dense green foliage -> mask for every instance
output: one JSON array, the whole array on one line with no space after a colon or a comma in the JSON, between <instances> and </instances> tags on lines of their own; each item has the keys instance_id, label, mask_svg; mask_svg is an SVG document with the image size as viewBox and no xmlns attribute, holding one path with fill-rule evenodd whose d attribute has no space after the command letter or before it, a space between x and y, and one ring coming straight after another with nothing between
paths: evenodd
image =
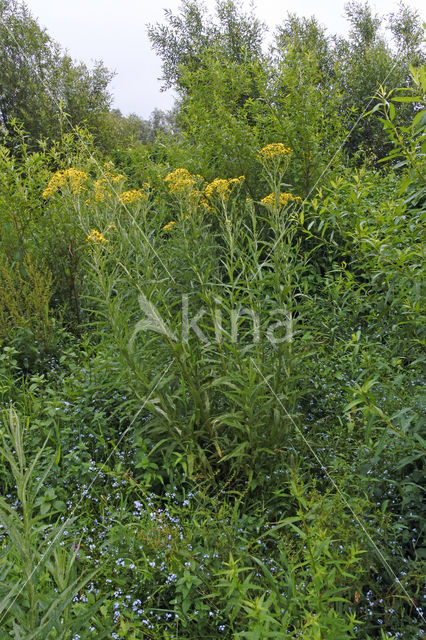
<instances>
[{"instance_id":1,"label":"dense green foliage","mask_svg":"<svg viewBox=\"0 0 426 640\"><path fill-rule=\"evenodd\" d=\"M0 0L1 25L0 59L8 45L21 64L0 67L0 114L3 137L0 153L0 640L184 638L347 640L422 638L425 630L421 602L425 559L423 500L424 412L424 261L426 82L418 15L403 7L388 23L398 45L394 51L379 34L380 21L364 4L350 3L347 10L354 31L348 40L330 39L316 21L287 16L268 55L262 51L263 26L252 15L242 15L234 2L218 1L216 19L209 18L196 2L185 0L177 17L167 11L164 25L149 27L151 38L164 63L164 82L177 88L180 98L174 114L154 113L150 123L109 110L107 103L108 72L100 66L92 72L67 60L22 7L9 0ZM73 90L37 100L42 81ZM97 77L100 82L100 108L92 110L85 101ZM49 128L55 118L64 126L54 133Z\"/></svg>"},{"instance_id":2,"label":"dense green foliage","mask_svg":"<svg viewBox=\"0 0 426 640\"><path fill-rule=\"evenodd\" d=\"M15 136L15 124L18 120L28 135L28 144L34 149L41 139L58 140L64 133L72 131L75 126L83 126L93 135L97 149L110 152L118 146L138 141L144 142L153 141L156 131L166 127L165 115L155 109L149 122L133 114L124 118L118 109L111 109L112 97L107 87L114 75L99 61L91 70L84 64L73 61L33 18L27 7L16 0L0 0L0 129L8 133L7 146L13 148L17 142Z\"/></svg>"}]
</instances>

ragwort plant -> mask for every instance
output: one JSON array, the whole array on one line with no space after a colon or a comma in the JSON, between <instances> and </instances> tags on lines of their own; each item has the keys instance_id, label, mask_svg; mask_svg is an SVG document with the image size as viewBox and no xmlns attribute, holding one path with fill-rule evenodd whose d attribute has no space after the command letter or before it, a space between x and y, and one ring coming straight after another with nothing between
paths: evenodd
<instances>
[{"instance_id":1,"label":"ragwort plant","mask_svg":"<svg viewBox=\"0 0 426 640\"><path fill-rule=\"evenodd\" d=\"M291 244L299 219L295 211L296 197L286 193L275 203L264 202L260 213L257 205L239 195L244 186L243 178L217 179L203 188L201 177L180 168L166 176L165 182L177 205L176 220L164 220L165 202L157 199L151 207L149 216L117 217L108 221L118 229L110 237L93 234L87 237L93 249L89 267L93 276L93 294L101 327L112 334L117 349L115 369L120 372L120 380L133 396L135 410L143 402L144 416L138 425L141 435L153 443L153 454L158 464L161 451L167 460L185 460L183 470L191 476L208 475L212 478L231 473L244 477L256 475L261 460L274 460L274 451L284 447L293 428L291 419L282 416L278 409L278 400L285 403L289 415L296 415L298 399L303 391L298 384L297 363L304 357L294 345L297 317L304 313L297 286L305 265L296 257L297 247ZM280 188L285 170L274 147L271 158L263 159L267 176L271 172L271 188Z\"/></svg>"}]
</instances>

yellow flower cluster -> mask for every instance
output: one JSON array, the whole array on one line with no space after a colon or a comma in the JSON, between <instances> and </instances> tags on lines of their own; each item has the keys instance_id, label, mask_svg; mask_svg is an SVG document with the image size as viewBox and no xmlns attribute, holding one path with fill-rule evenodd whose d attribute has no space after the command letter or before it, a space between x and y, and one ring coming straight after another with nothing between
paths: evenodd
<instances>
[{"instance_id":1,"label":"yellow flower cluster","mask_svg":"<svg viewBox=\"0 0 426 640\"><path fill-rule=\"evenodd\" d=\"M123 192L118 199L119 203L124 204L122 205L127 205L142 199L147 199L147 194L142 189L138 190L134 189Z\"/></svg>"},{"instance_id":2,"label":"yellow flower cluster","mask_svg":"<svg viewBox=\"0 0 426 640\"><path fill-rule=\"evenodd\" d=\"M203 192L200 197L198 203L200 207L206 211L210 212L214 212L214 209L210 204L205 194Z\"/></svg>"},{"instance_id":3,"label":"yellow flower cluster","mask_svg":"<svg viewBox=\"0 0 426 640\"><path fill-rule=\"evenodd\" d=\"M175 221L171 221L164 226L163 225L163 230L167 232L171 231L172 229L176 224L176 222Z\"/></svg>"},{"instance_id":4,"label":"yellow flower cluster","mask_svg":"<svg viewBox=\"0 0 426 640\"><path fill-rule=\"evenodd\" d=\"M261 203L267 206L273 207L278 206L287 206L290 202L301 201L301 198L292 194L283 192L279 194L279 198L277 203L277 198L275 193L272 193L262 199Z\"/></svg>"},{"instance_id":5,"label":"yellow flower cluster","mask_svg":"<svg viewBox=\"0 0 426 640\"><path fill-rule=\"evenodd\" d=\"M87 179L88 177L86 173L75 168L70 168L65 170L56 172L52 177L48 185L42 194L43 199L51 196L56 192L63 187L68 186L74 196L78 194L83 190L83 184Z\"/></svg>"},{"instance_id":6,"label":"yellow flower cluster","mask_svg":"<svg viewBox=\"0 0 426 640\"><path fill-rule=\"evenodd\" d=\"M115 174L114 171L114 165L112 161L107 161L109 162L104 163L104 170L105 168L104 176L107 182L119 183L122 180L126 180L125 176L121 174Z\"/></svg>"},{"instance_id":7,"label":"yellow flower cluster","mask_svg":"<svg viewBox=\"0 0 426 640\"><path fill-rule=\"evenodd\" d=\"M232 188L241 184L245 180L245 176L240 176L239 178L225 179L221 179L217 178L207 185L204 191L205 194L208 199L213 199L215 196L221 199L226 200L228 199L231 193Z\"/></svg>"},{"instance_id":8,"label":"yellow flower cluster","mask_svg":"<svg viewBox=\"0 0 426 640\"><path fill-rule=\"evenodd\" d=\"M98 202L104 201L108 197L109 199L112 195L108 193L107 188L107 184L108 182L106 178L102 178L95 181L94 186L94 193L95 201Z\"/></svg>"},{"instance_id":9,"label":"yellow flower cluster","mask_svg":"<svg viewBox=\"0 0 426 640\"><path fill-rule=\"evenodd\" d=\"M108 241L104 236L102 233L95 229L90 232L86 239L86 242L91 242L95 244L104 244L108 242Z\"/></svg>"},{"instance_id":10,"label":"yellow flower cluster","mask_svg":"<svg viewBox=\"0 0 426 640\"><path fill-rule=\"evenodd\" d=\"M198 175L194 175L190 174L188 170L183 168L180 168L170 173L166 176L165 181L168 185L170 192L176 194L186 194L192 191L196 185L199 180L202 180L202 176Z\"/></svg>"},{"instance_id":11,"label":"yellow flower cluster","mask_svg":"<svg viewBox=\"0 0 426 640\"><path fill-rule=\"evenodd\" d=\"M287 156L291 151L290 147L286 147L283 143L272 143L259 150L258 157L263 160L268 160L275 159Z\"/></svg>"},{"instance_id":12,"label":"yellow flower cluster","mask_svg":"<svg viewBox=\"0 0 426 640\"><path fill-rule=\"evenodd\" d=\"M109 175L107 176L111 183L117 183L121 181L122 180L126 180L126 177L122 174L117 174L113 175Z\"/></svg>"},{"instance_id":13,"label":"yellow flower cluster","mask_svg":"<svg viewBox=\"0 0 426 640\"><path fill-rule=\"evenodd\" d=\"M95 181L94 186L94 191L95 201L100 202L104 201L107 198L111 198L112 196L110 192L109 194L108 187L111 184L118 183L127 179L123 174L115 174L109 171L106 171L103 177Z\"/></svg>"}]
</instances>

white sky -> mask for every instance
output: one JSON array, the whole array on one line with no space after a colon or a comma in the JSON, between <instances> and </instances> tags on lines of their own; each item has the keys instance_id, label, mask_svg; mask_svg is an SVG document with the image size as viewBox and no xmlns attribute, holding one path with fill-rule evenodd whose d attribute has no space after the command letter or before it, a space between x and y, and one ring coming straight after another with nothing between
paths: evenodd
<instances>
[{"instance_id":1,"label":"white sky","mask_svg":"<svg viewBox=\"0 0 426 640\"><path fill-rule=\"evenodd\" d=\"M173 92L160 92L161 62L151 49L146 30L147 23L162 22L165 7L176 13L181 0L26 0L26 4L33 15L52 37L64 47L74 59L82 61L89 65L95 60L102 60L107 67L117 73L110 86L115 99L114 104L126 115L133 112L147 119L154 108L169 109L173 104ZM343 17L345 0L328 0L324 1L310 0L256 0L256 15L272 29L290 12L303 16L315 15L331 34L336 33L342 34L346 32L346 22ZM374 0L369 3L380 16L397 10L398 0ZM424 5L421 0L406 0L408 5L418 10L421 16ZM215 5L215 0L205 0L205 4L212 10ZM248 0L237 0L237 4L247 8L249 4Z\"/></svg>"}]
</instances>

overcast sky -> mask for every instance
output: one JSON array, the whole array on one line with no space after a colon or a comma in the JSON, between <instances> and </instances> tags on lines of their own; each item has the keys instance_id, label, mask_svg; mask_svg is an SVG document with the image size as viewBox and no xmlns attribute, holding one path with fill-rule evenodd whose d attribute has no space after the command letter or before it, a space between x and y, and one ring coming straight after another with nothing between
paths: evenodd
<instances>
[{"instance_id":1,"label":"overcast sky","mask_svg":"<svg viewBox=\"0 0 426 640\"><path fill-rule=\"evenodd\" d=\"M181 0L26 0L26 4L42 26L46 28L50 35L64 47L74 59L83 61L89 65L95 60L102 60L106 66L117 73L110 86L115 99L114 103L124 114L135 113L147 119L155 107L165 110L170 109L174 101L172 92L160 92L161 62L151 49L146 30L147 23L163 22L165 7L176 12ZM315 15L330 33L347 33L347 24L343 17L345 0L329 0L325 3L314 0L260 0L255 3L257 16L272 30L279 24L289 11L302 16ZM398 0L375 0L370 3L376 12L382 15L395 11L398 6ZM420 12L424 19L423 2L419 0L408 0L407 4ZM237 0L237 4L243 7L249 7L249 0ZM215 0L205 0L205 4L213 10Z\"/></svg>"}]
</instances>

